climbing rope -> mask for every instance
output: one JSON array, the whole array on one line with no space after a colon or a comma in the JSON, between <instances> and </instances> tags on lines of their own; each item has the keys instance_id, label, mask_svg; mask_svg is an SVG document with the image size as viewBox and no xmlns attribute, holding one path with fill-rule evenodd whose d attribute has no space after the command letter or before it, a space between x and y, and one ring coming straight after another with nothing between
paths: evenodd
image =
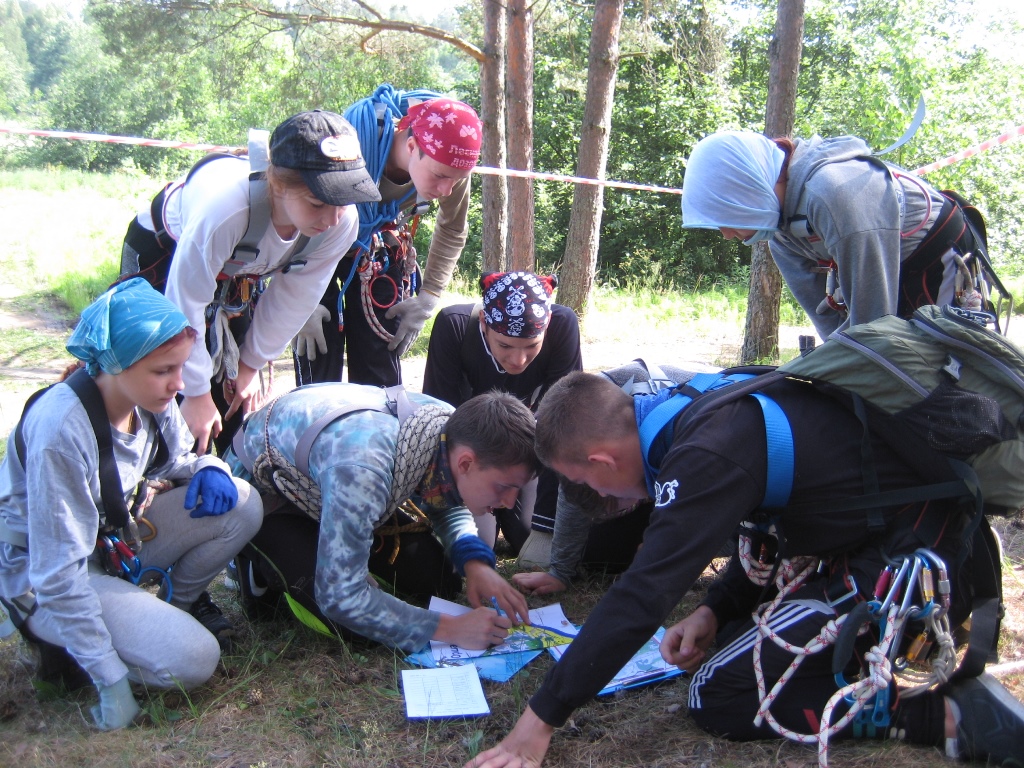
<instances>
[{"instance_id":1,"label":"climbing rope","mask_svg":"<svg viewBox=\"0 0 1024 768\"><path fill-rule=\"evenodd\" d=\"M882 571L876 584L873 599L866 604L866 620L859 619L860 612L847 613L827 622L817 635L802 646L791 644L772 629L771 620L776 610L818 570L818 560L810 558L783 558L776 564L767 563L762 551L755 558L751 535L740 533L738 551L744 569L752 582L765 586L773 576L778 593L773 600L759 607L753 615L757 633L752 653L759 703L754 725L768 724L779 736L802 743L818 743L819 768L827 768L829 739L853 721L855 732L866 727L869 732L889 725L889 695L894 675L912 685L900 691L903 698L916 696L949 679L956 666L955 648L949 624L950 587L944 562L930 550L922 549L894 561ZM836 644L842 635L854 631L858 637L868 632L872 624L878 624L880 640L863 655L865 667L859 679L849 682L837 674L838 689L825 705L817 733L800 733L782 726L769 711L788 681L795 675L803 660ZM769 690L761 660L765 639L793 655L794 659ZM897 657L908 621L921 620L925 627L910 644L905 655ZM844 700L850 708L833 724L834 710ZM935 649L928 670L909 666L926 658ZM774 526L768 526L768 535L774 535ZM922 605L913 604L918 596Z\"/></svg>"}]
</instances>

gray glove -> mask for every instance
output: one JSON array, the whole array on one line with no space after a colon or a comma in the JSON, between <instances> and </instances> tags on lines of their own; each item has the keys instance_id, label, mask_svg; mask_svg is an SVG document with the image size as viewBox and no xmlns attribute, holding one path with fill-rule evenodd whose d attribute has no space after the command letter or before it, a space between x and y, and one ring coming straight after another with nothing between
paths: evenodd
<instances>
[{"instance_id":1,"label":"gray glove","mask_svg":"<svg viewBox=\"0 0 1024 768\"><path fill-rule=\"evenodd\" d=\"M90 709L96 725L101 730L108 731L120 729L130 725L141 710L132 693L127 674L110 686L99 683L95 684L99 694L99 704Z\"/></svg>"},{"instance_id":2,"label":"gray glove","mask_svg":"<svg viewBox=\"0 0 1024 768\"><path fill-rule=\"evenodd\" d=\"M318 349L321 354L327 353L327 345L324 328L324 323L330 319L330 312L327 307L319 303L293 340L293 347L297 355L306 357L311 361L315 361Z\"/></svg>"},{"instance_id":3,"label":"gray glove","mask_svg":"<svg viewBox=\"0 0 1024 768\"><path fill-rule=\"evenodd\" d=\"M399 318L399 326L388 346L389 350L393 351L397 349L399 358L407 353L409 349L415 341L427 320L432 316L440 297L421 291L418 295L400 302L389 309L385 316L386 319Z\"/></svg>"}]
</instances>

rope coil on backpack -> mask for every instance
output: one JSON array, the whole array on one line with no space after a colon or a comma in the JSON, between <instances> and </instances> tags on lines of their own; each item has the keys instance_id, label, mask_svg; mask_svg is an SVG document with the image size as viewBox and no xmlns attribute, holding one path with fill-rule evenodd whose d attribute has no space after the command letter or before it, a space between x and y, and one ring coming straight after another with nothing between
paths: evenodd
<instances>
[{"instance_id":1,"label":"rope coil on backpack","mask_svg":"<svg viewBox=\"0 0 1024 768\"><path fill-rule=\"evenodd\" d=\"M269 427L274 407L280 399L280 395L269 404L264 425L264 451L257 456L253 463L253 477L257 484L265 491L275 491L316 520L320 520L322 506L320 489L313 480L299 472L270 441Z\"/></svg>"},{"instance_id":2,"label":"rope coil on backpack","mask_svg":"<svg viewBox=\"0 0 1024 768\"><path fill-rule=\"evenodd\" d=\"M422 478L434 455L440 437L452 412L447 408L435 405L422 405L401 425L397 441L395 466L388 509L385 517L386 523L375 530L375 536L394 535L394 542L388 563L393 565L400 551L400 533L427 532L432 526L426 514L408 498ZM411 523L401 523L398 516L400 510L414 519Z\"/></svg>"}]
</instances>

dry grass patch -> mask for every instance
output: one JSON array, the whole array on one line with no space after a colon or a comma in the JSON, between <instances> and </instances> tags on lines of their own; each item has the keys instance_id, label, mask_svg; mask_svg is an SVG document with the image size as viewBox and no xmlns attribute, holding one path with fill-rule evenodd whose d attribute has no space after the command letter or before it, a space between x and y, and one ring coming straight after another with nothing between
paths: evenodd
<instances>
[{"instance_id":1,"label":"dry grass patch","mask_svg":"<svg viewBox=\"0 0 1024 768\"><path fill-rule=\"evenodd\" d=\"M20 661L17 641L0 642L0 663L6 671L0 683L0 765L53 767L90 766L258 768L460 766L473 754L496 743L509 730L553 662L544 654L506 684L483 682L492 715L481 719L428 722L406 720L399 682L404 663L398 655L380 646L344 644L309 632L285 615L250 624L241 617L234 596L217 583L213 588L214 597L242 631L238 653L226 658L209 684L187 694L179 691L141 693L146 714L140 727L109 735L91 729L88 708L96 699L91 689L60 698L35 691L28 668ZM817 761L814 749L787 742L732 743L708 737L686 717L688 679L684 678L594 701L579 709L554 738L546 766L741 766L745 768L813 766ZM845 742L830 748L833 766L931 766L942 759L937 751L893 743ZM1003 650L1019 654L1024 642L1021 567L1023 530L1009 525L1007 555L1017 563L1004 581L1013 605L1004 630ZM581 623L611 582L611 577L591 573L561 599L566 615ZM670 619L681 618L698 601L715 573L710 569ZM1019 697L1024 697L1024 675L1005 679ZM508 560L501 568L509 576L512 564Z\"/></svg>"}]
</instances>

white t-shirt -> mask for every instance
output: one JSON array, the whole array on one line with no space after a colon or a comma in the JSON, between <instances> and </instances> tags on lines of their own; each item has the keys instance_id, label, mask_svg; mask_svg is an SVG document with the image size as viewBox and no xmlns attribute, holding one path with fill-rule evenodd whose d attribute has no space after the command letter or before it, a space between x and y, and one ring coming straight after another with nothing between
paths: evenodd
<instances>
[{"instance_id":1,"label":"white t-shirt","mask_svg":"<svg viewBox=\"0 0 1024 768\"><path fill-rule=\"evenodd\" d=\"M165 207L165 226L178 243L168 276L165 295L183 311L192 326L202 333L205 328L205 309L215 296L217 277L247 229L249 209L249 162L242 157L213 160L198 170L185 186L183 177L169 193ZM358 231L358 214L355 206L346 206L339 224L327 231L321 244L306 256L305 266L274 275L256 307L252 324L239 347L240 360L256 370L279 356L317 306L338 263L354 241ZM255 275L272 273L283 264L296 239L284 240L270 223L258 245L259 255L245 271ZM209 392L213 365L205 344L196 344L183 372L185 396L197 396ZM149 209L139 213L139 223L152 230L153 226Z\"/></svg>"}]
</instances>

